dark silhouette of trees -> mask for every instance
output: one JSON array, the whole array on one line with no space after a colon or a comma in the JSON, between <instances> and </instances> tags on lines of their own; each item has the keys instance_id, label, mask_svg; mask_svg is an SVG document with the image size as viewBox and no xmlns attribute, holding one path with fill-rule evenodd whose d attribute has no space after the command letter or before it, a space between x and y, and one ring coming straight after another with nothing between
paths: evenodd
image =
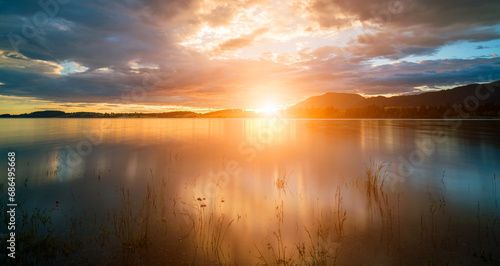
<instances>
[{"instance_id":1,"label":"dark silhouette of trees","mask_svg":"<svg viewBox=\"0 0 500 266\"><path fill-rule=\"evenodd\" d=\"M493 102L489 102L473 107L469 107L469 110L462 106L450 106L449 104L442 106L428 106L422 105L418 107L393 107L373 105L357 108L349 108L343 111L331 106L324 108L310 108L292 107L283 111L281 115L291 118L377 118L400 119L432 119L455 118L500 118L500 105ZM199 117L216 118L242 118L263 117L252 111L247 111L239 109L227 109L203 114L187 111L180 111L160 113L102 113L86 112L66 113L62 111L39 111L27 114L15 115L6 114L0 115L0 118L195 118ZM461 116L457 113L456 108L461 108L463 114L468 116Z\"/></svg>"}]
</instances>

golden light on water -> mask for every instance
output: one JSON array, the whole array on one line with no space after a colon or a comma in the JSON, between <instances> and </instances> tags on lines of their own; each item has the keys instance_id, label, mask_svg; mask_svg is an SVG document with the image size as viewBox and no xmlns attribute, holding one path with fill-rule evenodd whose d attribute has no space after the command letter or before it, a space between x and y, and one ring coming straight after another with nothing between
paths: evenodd
<instances>
[{"instance_id":1,"label":"golden light on water","mask_svg":"<svg viewBox=\"0 0 500 266\"><path fill-rule=\"evenodd\" d=\"M394 151L417 146L430 131L415 133L407 131L414 122L423 128L430 123L442 126L441 122L417 121L388 121L284 119L276 115L266 118L244 119L48 119L6 120L2 133L10 138L0 140L22 147L54 145L52 151L29 154L19 165L21 177L29 176L21 187L35 193L44 193L40 201L49 207L57 200L61 209L73 206L95 210L95 215L84 215L83 223L93 223L96 217L119 217L123 210L119 200L133 202L124 219L137 219L130 231L146 228L141 221L151 218L153 245L147 247L157 252L174 240L174 251L182 250L189 259L210 257L212 251L248 265L260 262L257 247L268 262L275 257L269 247L295 255L293 259L311 265L309 257L299 257L296 244L323 248L325 262L339 256L342 265L350 265L353 253L376 257L380 255L379 247L399 250L392 241L400 228L398 222L401 216L401 230L424 245L430 241L421 238L421 226L438 225L431 215L440 214L443 222L440 226L449 226L450 216L452 229L457 229L455 222L470 217L475 218L477 200L466 205L468 216L436 212L431 208L442 191L459 191L461 196L480 198L485 196L483 183L492 182L491 176L479 174L470 169L478 163L463 159L460 165L468 165L466 170L447 168L443 180L441 168L447 161L456 160L455 154L476 139L452 140L445 147L450 153L439 152L440 165L426 164L417 179L405 178L401 184L383 171L391 165L369 160L375 155L378 161L399 162ZM488 148L481 139L475 151L469 152L479 160L493 165L492 150L480 151ZM447 176L471 176L478 176L465 187ZM481 212L495 209L492 193L481 204ZM51 195L52 187L65 187L64 193ZM79 157L77 165L68 164L69 154ZM446 193L446 204L456 204L457 199ZM372 185L367 184L367 176L381 177ZM366 258L354 258L361 264L366 264ZM414 187L423 181L432 185ZM91 142L102 138L102 144L96 145ZM387 254L379 259L391 259L393 255ZM60 220L59 228L64 228L65 220ZM406 253L415 250L402 246ZM81 134L92 137L82 141ZM150 203L149 213L142 211ZM217 245L210 242L216 235ZM39 128L45 128L44 134L39 134ZM434 232L424 231L427 237ZM421 219L420 212L427 215Z\"/></svg>"}]
</instances>

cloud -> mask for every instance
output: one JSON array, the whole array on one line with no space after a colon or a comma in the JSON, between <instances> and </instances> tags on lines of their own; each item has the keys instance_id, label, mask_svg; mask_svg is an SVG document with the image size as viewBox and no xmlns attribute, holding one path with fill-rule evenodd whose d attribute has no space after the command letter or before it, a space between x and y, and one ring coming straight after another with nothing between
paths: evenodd
<instances>
[{"instance_id":1,"label":"cloud","mask_svg":"<svg viewBox=\"0 0 500 266\"><path fill-rule=\"evenodd\" d=\"M206 22L210 27L217 27L226 25L230 23L230 22L236 14L237 12L236 10L228 6L217 6L217 7L210 11L209 13L202 16L202 20Z\"/></svg>"},{"instance_id":2,"label":"cloud","mask_svg":"<svg viewBox=\"0 0 500 266\"><path fill-rule=\"evenodd\" d=\"M470 30L450 32L446 32L439 29L433 29L418 27L419 28L409 29L405 32L395 34L393 31L381 31L374 33L363 33L358 35L357 38L352 40L344 50L358 56L362 56L368 60L375 57L380 57L392 59L400 59L412 55L431 55L439 50L442 46L460 41L479 42L495 40L500 38L500 34L491 28L479 30Z\"/></svg>"},{"instance_id":3,"label":"cloud","mask_svg":"<svg viewBox=\"0 0 500 266\"><path fill-rule=\"evenodd\" d=\"M55 63L49 61L37 60L33 60L19 53L3 51L5 52L0 51L0 69L8 69L26 73L38 73L46 75L55 75L59 74L62 69L62 67Z\"/></svg>"},{"instance_id":4,"label":"cloud","mask_svg":"<svg viewBox=\"0 0 500 266\"><path fill-rule=\"evenodd\" d=\"M419 62L409 62L403 61L395 63L376 66L363 62L356 62L342 56L336 56L326 60L316 59L301 63L309 69L295 76L298 83L302 80L310 81L309 86L315 94L330 91L338 91L371 94L393 94L413 92L418 86L439 87L445 87L451 85L459 85L490 81L500 80L500 57L467 59L426 60Z\"/></svg>"},{"instance_id":5,"label":"cloud","mask_svg":"<svg viewBox=\"0 0 500 266\"><path fill-rule=\"evenodd\" d=\"M56 17L52 18L42 27L36 27L38 33L35 37L27 38L23 33L24 21L33 19L29 15L25 17L20 14L14 14L0 17L0 25L2 25L2 32L13 33L25 39L26 43L21 44L18 51L28 58L54 62L75 61L91 70L104 67L119 67L124 66L131 60L137 59L147 62L157 62L158 53L164 55L177 48L169 35L163 33L160 29L149 26L141 22L139 18L134 17L129 10L110 4L106 5L93 3L89 2L72 2L61 7ZM9 38L0 38L0 49L8 51L14 51ZM28 7L37 6L35 2L25 3Z\"/></svg>"},{"instance_id":6,"label":"cloud","mask_svg":"<svg viewBox=\"0 0 500 266\"><path fill-rule=\"evenodd\" d=\"M443 86L477 82L480 77L496 77L500 73L497 53L484 58L429 60L417 63L405 62L405 58L412 55L427 56L435 54L446 45L463 42L476 43L477 49L491 49L481 42L500 39L498 30L500 7L495 1L468 1L464 0L416 1L307 0L294 2L261 0L235 1L168 0L84 1L72 1L60 7L56 15L40 25L34 27L35 36L27 37L24 31L37 13L44 10L35 1L0 1L0 84L0 95L35 98L64 104L73 108L72 103L124 103L224 108L253 108L252 104L271 94L280 95L290 103L305 95L334 90L369 93L398 93L413 92L417 86ZM68 62L81 67L83 72L63 71ZM371 59L391 59L391 64L372 66ZM248 52L251 48L258 51L255 56L237 57L238 53ZM22 38L17 50L12 44L12 34ZM141 97L136 97L145 87L146 93Z\"/></svg>"},{"instance_id":7,"label":"cloud","mask_svg":"<svg viewBox=\"0 0 500 266\"><path fill-rule=\"evenodd\" d=\"M346 1L340 0L310 0L301 5L299 9L304 12L309 20L316 23L320 28L341 28L352 27L357 36L348 44L347 51L370 58L375 57L381 57L393 59L403 58L412 55L428 55L434 53L442 46L453 42L464 41L476 42L494 40L500 37L499 32L491 27L500 24L500 5L494 1L489 0L471 1L463 0L459 1L445 0L440 1L380 0L367 1L361 0Z\"/></svg>"},{"instance_id":8,"label":"cloud","mask_svg":"<svg viewBox=\"0 0 500 266\"><path fill-rule=\"evenodd\" d=\"M256 30L249 34L244 35L238 38L229 39L229 40L223 42L216 48L214 52L217 53L223 53L227 51L235 50L251 45L255 40L257 38L266 33L269 29L265 28L261 28Z\"/></svg>"},{"instance_id":9,"label":"cloud","mask_svg":"<svg viewBox=\"0 0 500 266\"><path fill-rule=\"evenodd\" d=\"M390 24L399 27L412 27L421 25L425 25L436 28L448 28L452 27L471 28L481 26L489 26L496 25L500 20L497 14L500 12L500 6L495 1L489 0L467 1L469 0L449 0L433 1L425 0L421 1L399 0L374 0L367 2L363 0L354 0L350 1L336 0L312 0L306 1L299 7L308 14L311 19L316 21L319 25L329 25L328 21L339 14L360 22L383 24L385 25ZM334 28L339 25L333 23ZM324 14L330 13L329 17ZM332 15L331 12L337 12Z\"/></svg>"}]
</instances>

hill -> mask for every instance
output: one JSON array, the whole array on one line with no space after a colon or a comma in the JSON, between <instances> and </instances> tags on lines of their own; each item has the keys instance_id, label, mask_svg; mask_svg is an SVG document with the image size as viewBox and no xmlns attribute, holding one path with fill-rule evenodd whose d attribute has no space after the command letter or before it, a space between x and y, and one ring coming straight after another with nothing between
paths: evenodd
<instances>
[{"instance_id":1,"label":"hill","mask_svg":"<svg viewBox=\"0 0 500 266\"><path fill-rule=\"evenodd\" d=\"M473 98L478 99L480 104L492 102L496 104L500 104L500 81L496 81L488 84L473 84L457 87L452 89L428 92L413 95L388 97L380 96L369 98L365 98L357 94L345 93L335 93L331 92L318 96L311 97L293 106L295 108L322 108L333 107L340 110L345 110L349 108L363 108L369 106L408 107L423 106L442 106L458 104L463 104L464 100ZM467 104L473 105L473 102Z\"/></svg>"},{"instance_id":2,"label":"hill","mask_svg":"<svg viewBox=\"0 0 500 266\"><path fill-rule=\"evenodd\" d=\"M223 110L215 111L207 113L200 115L201 117L206 118L246 118L255 117L255 112L251 111L247 111L240 109L225 109Z\"/></svg>"},{"instance_id":3,"label":"hill","mask_svg":"<svg viewBox=\"0 0 500 266\"><path fill-rule=\"evenodd\" d=\"M496 104L500 104L500 81L496 81L488 84L473 84L457 87L452 89L429 92L414 95L386 97L380 96L366 99L351 106L355 108L366 107L371 105L382 106L400 107L421 106L441 106L459 104L463 104L464 100L473 98L477 99L482 103L492 102ZM473 105L472 101L471 103L466 103Z\"/></svg>"},{"instance_id":4,"label":"hill","mask_svg":"<svg viewBox=\"0 0 500 266\"><path fill-rule=\"evenodd\" d=\"M298 103L293 107L300 108L321 108L334 107L341 110L344 110L361 101L365 100L365 98L357 94L345 93L338 93L330 92L319 96L314 96L309 98L304 101Z\"/></svg>"}]
</instances>

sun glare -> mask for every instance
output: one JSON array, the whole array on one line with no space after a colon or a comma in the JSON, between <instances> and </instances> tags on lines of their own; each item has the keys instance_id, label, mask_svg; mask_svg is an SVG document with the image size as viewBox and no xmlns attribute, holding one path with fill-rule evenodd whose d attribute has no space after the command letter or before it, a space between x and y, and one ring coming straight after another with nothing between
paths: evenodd
<instances>
[{"instance_id":1,"label":"sun glare","mask_svg":"<svg viewBox=\"0 0 500 266\"><path fill-rule=\"evenodd\" d=\"M261 106L261 108L256 109L256 113L258 113L268 115L272 115L277 113L281 108L275 104L271 102L267 102Z\"/></svg>"}]
</instances>

